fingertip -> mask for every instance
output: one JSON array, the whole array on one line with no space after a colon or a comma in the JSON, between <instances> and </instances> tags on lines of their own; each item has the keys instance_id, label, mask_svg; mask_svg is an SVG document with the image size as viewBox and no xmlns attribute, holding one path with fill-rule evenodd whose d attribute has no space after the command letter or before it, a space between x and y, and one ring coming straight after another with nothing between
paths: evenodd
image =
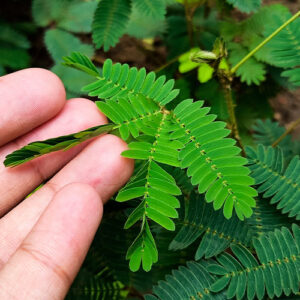
<instances>
[{"instance_id":1,"label":"fingertip","mask_svg":"<svg viewBox=\"0 0 300 300\"><path fill-rule=\"evenodd\" d=\"M64 86L62 82L58 76L52 72L48 70L40 68L28 68L7 75L2 77L4 81L5 85L9 86L12 88L10 92L16 93L19 89L28 104L32 107L40 107L40 105L44 105L50 115L54 116L62 109L66 101L66 92Z\"/></svg>"},{"instance_id":2,"label":"fingertip","mask_svg":"<svg viewBox=\"0 0 300 300\"><path fill-rule=\"evenodd\" d=\"M73 107L78 111L78 115L76 115L76 119L79 121L93 120L98 123L103 124L107 123L107 119L105 115L98 109L94 102L91 101L85 98L73 98L67 101L67 105Z\"/></svg>"},{"instance_id":3,"label":"fingertip","mask_svg":"<svg viewBox=\"0 0 300 300\"><path fill-rule=\"evenodd\" d=\"M115 194L114 193L124 185L132 175L134 168L134 160L121 156L121 153L128 148L127 144L120 138L114 135L108 134L97 139L85 148L82 154L82 158L89 156L92 164L101 170L102 174L101 174L95 170L94 176L87 176L91 179L90 183L99 193L104 203Z\"/></svg>"},{"instance_id":4,"label":"fingertip","mask_svg":"<svg viewBox=\"0 0 300 300\"><path fill-rule=\"evenodd\" d=\"M65 104L66 98L66 93L63 85L60 79L52 72L41 68L32 68L22 70L0 77L0 111L5 111L0 120L0 127L7 129L0 133L0 144L3 144L27 132L52 118L59 113Z\"/></svg>"},{"instance_id":5,"label":"fingertip","mask_svg":"<svg viewBox=\"0 0 300 300\"><path fill-rule=\"evenodd\" d=\"M11 256L9 261L3 268L0 273L0 282L5 284L0 290L0 299L19 299L18 297L21 293L27 296L26 299L64 299L64 298L84 259L96 232L100 222L102 214L102 204L100 198L95 190L91 186L81 183L71 183L64 187L55 194L52 200L31 231L23 241L15 253ZM18 278L18 286L14 285L14 278Z\"/></svg>"},{"instance_id":6,"label":"fingertip","mask_svg":"<svg viewBox=\"0 0 300 300\"><path fill-rule=\"evenodd\" d=\"M91 218L95 219L98 224L102 218L103 212L103 205L100 196L96 190L90 185L85 183L73 182L75 183L70 183L66 185L59 190L54 197L55 199L57 198L64 202L63 204L63 208L70 212L69 208L70 202L74 210L74 205L77 210L81 211L82 215L90 219Z\"/></svg>"},{"instance_id":7,"label":"fingertip","mask_svg":"<svg viewBox=\"0 0 300 300\"><path fill-rule=\"evenodd\" d=\"M23 70L26 77L28 72L28 77L30 76L32 80L36 87L36 92L42 92L48 97L44 101L46 102L47 106L51 104L50 108L53 109L53 115L57 114L63 107L66 101L66 93L63 82L61 80L57 75L49 70L40 68L31 68Z\"/></svg>"},{"instance_id":8,"label":"fingertip","mask_svg":"<svg viewBox=\"0 0 300 300\"><path fill-rule=\"evenodd\" d=\"M75 98L68 100L64 106L62 111L48 122L28 134L21 137L21 141L18 142L18 144L25 145L34 141L39 140L43 140L56 137L59 135L63 135L70 134L96 126L107 123L106 117L100 112L95 104L91 101L87 99L83 98Z\"/></svg>"},{"instance_id":9,"label":"fingertip","mask_svg":"<svg viewBox=\"0 0 300 300\"><path fill-rule=\"evenodd\" d=\"M50 181L59 186L74 182L82 182L91 185L101 196L102 201L105 202L119 190L128 180L133 172L134 164L133 160L121 156L122 152L127 149L126 143L116 136L107 134L97 138L88 145L70 162Z\"/></svg>"},{"instance_id":10,"label":"fingertip","mask_svg":"<svg viewBox=\"0 0 300 300\"><path fill-rule=\"evenodd\" d=\"M103 139L107 144L114 145L111 149L111 150L114 154L114 155L117 159L116 161L118 162L117 169L121 170L122 179L121 184L125 184L132 174L134 169L134 160L129 158L127 158L121 155L123 151L127 150L128 146L126 142L117 136L110 134L108 134L102 137Z\"/></svg>"}]
</instances>

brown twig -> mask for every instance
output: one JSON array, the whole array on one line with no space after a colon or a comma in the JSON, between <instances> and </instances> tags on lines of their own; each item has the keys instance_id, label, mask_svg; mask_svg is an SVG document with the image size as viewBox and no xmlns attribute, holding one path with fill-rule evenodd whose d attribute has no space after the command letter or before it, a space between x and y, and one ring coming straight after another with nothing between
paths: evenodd
<instances>
[{"instance_id":1,"label":"brown twig","mask_svg":"<svg viewBox=\"0 0 300 300\"><path fill-rule=\"evenodd\" d=\"M299 125L300 125L300 118L297 119L297 120L291 123L291 124L281 136L275 141L274 142L272 145L272 147L276 147L286 136L290 133Z\"/></svg>"},{"instance_id":2,"label":"brown twig","mask_svg":"<svg viewBox=\"0 0 300 300\"><path fill-rule=\"evenodd\" d=\"M239 134L238 125L235 113L235 106L232 95L232 87L231 89L232 78L229 74L219 73L219 76L220 82L225 94L225 98L228 112L229 116L229 126L232 131L232 136L236 139L237 143L242 150L242 156L246 156L245 150L243 145Z\"/></svg>"},{"instance_id":3,"label":"brown twig","mask_svg":"<svg viewBox=\"0 0 300 300\"><path fill-rule=\"evenodd\" d=\"M184 0L184 4L183 2L185 12L185 16L187 24L187 30L190 43L190 45L192 48L194 44L193 35L193 17L197 7L200 5L198 4L194 5L190 5L188 2L188 0Z\"/></svg>"}]
</instances>

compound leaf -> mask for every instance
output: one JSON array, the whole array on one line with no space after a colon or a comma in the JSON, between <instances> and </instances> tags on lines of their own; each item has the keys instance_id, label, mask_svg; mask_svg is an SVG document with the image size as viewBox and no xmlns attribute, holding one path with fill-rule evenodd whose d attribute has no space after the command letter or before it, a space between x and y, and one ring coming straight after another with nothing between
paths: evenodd
<instances>
[{"instance_id":1,"label":"compound leaf","mask_svg":"<svg viewBox=\"0 0 300 300\"><path fill-rule=\"evenodd\" d=\"M95 13L93 22L92 27L92 34L93 40L97 48L103 47L104 51L108 51L110 47L115 46L121 36L125 33L126 27L128 23L131 10L131 5L129 0L101 0L99 3Z\"/></svg>"},{"instance_id":2,"label":"compound leaf","mask_svg":"<svg viewBox=\"0 0 300 300\"><path fill-rule=\"evenodd\" d=\"M47 140L34 142L27 145L20 149L15 151L12 153L7 155L4 164L7 167L13 167L22 164L42 155L61 150L67 150L89 139L111 131L117 126L113 124L107 124L94 127L72 134L55 138L52 138Z\"/></svg>"}]
</instances>

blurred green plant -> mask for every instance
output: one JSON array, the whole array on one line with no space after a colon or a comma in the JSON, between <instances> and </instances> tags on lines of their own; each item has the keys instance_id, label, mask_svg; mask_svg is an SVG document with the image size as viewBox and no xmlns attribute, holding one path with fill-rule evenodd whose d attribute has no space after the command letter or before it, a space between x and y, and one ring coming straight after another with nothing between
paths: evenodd
<instances>
[{"instance_id":1,"label":"blurred green plant","mask_svg":"<svg viewBox=\"0 0 300 300\"><path fill-rule=\"evenodd\" d=\"M299 164L300 142L292 140L290 133L299 123L299 119L286 129L273 121L260 118L272 118L273 114L267 100L283 88L290 89L300 86L299 13L293 16L284 5L262 6L261 1L217 0L214 5L204 0L99 0L56 0L52 1L32 0L32 13L35 25L44 28L44 41L54 64L52 70L62 78L70 97L85 93L99 98L98 107L112 121L108 125L98 126L70 135L32 143L6 157L5 165L15 166L52 151L66 150L90 138L109 132L119 135L129 143L129 149L122 155L136 159L136 169L133 176L108 206L106 215L85 262L66 299L140 299L145 293L145 299L179 300L204 299L276 299L298 299L300 278L299 267L300 248L298 220L300 215L299 196ZM151 45L159 44L166 47L168 61L154 72L105 61L101 70L91 62L110 55L109 50L116 45L125 33L139 39L150 39ZM5 21L0 23L0 73L30 66L28 30ZM232 17L233 8L250 15L241 14L239 19ZM189 98L205 99L212 109L202 107L203 101L193 101ZM141 48L149 60L153 56L152 49ZM63 57L66 65L74 68L66 68L60 64ZM242 150L243 157L237 154Z\"/></svg>"}]
</instances>

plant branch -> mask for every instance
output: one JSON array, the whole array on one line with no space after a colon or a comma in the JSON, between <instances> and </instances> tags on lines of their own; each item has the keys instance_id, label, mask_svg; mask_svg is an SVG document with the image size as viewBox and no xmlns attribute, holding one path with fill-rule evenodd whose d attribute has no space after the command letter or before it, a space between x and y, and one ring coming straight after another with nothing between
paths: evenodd
<instances>
[{"instance_id":1,"label":"plant branch","mask_svg":"<svg viewBox=\"0 0 300 300\"><path fill-rule=\"evenodd\" d=\"M276 147L286 136L290 133L299 125L300 125L300 119L299 117L296 121L292 122L292 123L286 130L272 145L272 147Z\"/></svg>"},{"instance_id":2,"label":"plant branch","mask_svg":"<svg viewBox=\"0 0 300 300\"><path fill-rule=\"evenodd\" d=\"M242 156L246 156L244 147L243 145L239 134L238 125L235 113L235 105L233 101L231 85L231 83L230 79L221 78L221 83L224 90L226 102L228 113L229 113L230 125L232 132L233 137L235 138L239 146L242 150Z\"/></svg>"},{"instance_id":3,"label":"plant branch","mask_svg":"<svg viewBox=\"0 0 300 300\"><path fill-rule=\"evenodd\" d=\"M179 55L178 55L168 61L164 64L157 68L154 72L158 73L160 71L166 68L170 65L178 61L178 60L182 54L181 54Z\"/></svg>"},{"instance_id":4,"label":"plant branch","mask_svg":"<svg viewBox=\"0 0 300 300\"><path fill-rule=\"evenodd\" d=\"M258 51L273 38L281 31L286 27L300 16L300 11L297 12L297 13L288 20L282 25L278 28L263 41L255 48L250 52L239 62L231 69L231 74L235 73L240 66L242 65Z\"/></svg>"},{"instance_id":5,"label":"plant branch","mask_svg":"<svg viewBox=\"0 0 300 300\"><path fill-rule=\"evenodd\" d=\"M192 22L194 12L191 10L189 5L188 0L184 0L184 8L187 25L187 28L189 40L191 47L193 47L193 20Z\"/></svg>"}]
</instances>

